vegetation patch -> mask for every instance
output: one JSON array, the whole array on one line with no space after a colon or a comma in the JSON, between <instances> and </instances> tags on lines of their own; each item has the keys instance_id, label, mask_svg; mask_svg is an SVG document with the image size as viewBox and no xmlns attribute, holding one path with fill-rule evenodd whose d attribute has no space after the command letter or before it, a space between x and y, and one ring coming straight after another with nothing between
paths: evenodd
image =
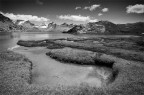
<instances>
[{"instance_id":1,"label":"vegetation patch","mask_svg":"<svg viewBox=\"0 0 144 95\"><path fill-rule=\"evenodd\" d=\"M102 57L103 54L89 51L76 49L68 48L65 48L61 49L54 49L50 51L47 53L46 54L51 57L60 61L66 62L79 64L82 65L95 65L108 67L112 68L112 67L114 63L114 61L110 59Z\"/></svg>"},{"instance_id":2,"label":"vegetation patch","mask_svg":"<svg viewBox=\"0 0 144 95\"><path fill-rule=\"evenodd\" d=\"M31 84L31 77L32 77L31 75L32 65L31 61L30 61L26 58L23 56L10 51L3 51L5 52L0 52L0 94L3 95L17 95L22 93L24 92L20 92L25 89L26 89L29 84Z\"/></svg>"},{"instance_id":3,"label":"vegetation patch","mask_svg":"<svg viewBox=\"0 0 144 95\"><path fill-rule=\"evenodd\" d=\"M139 61L144 62L144 55L143 50L144 52L143 42L143 38L139 37L113 37L109 36L111 37L79 37L63 39L50 39L38 41L20 41L19 40L18 45L29 47L34 47L43 46L48 48L49 49L60 49L66 47L74 48L78 49L82 49L95 52L104 53L110 55L112 55L129 60Z\"/></svg>"},{"instance_id":4,"label":"vegetation patch","mask_svg":"<svg viewBox=\"0 0 144 95\"><path fill-rule=\"evenodd\" d=\"M98 40L98 43L91 43L94 41L89 42L91 41L87 42L86 41L82 42L77 42L79 41L74 42L65 40L56 40L55 43L63 46L68 47L74 48L87 50L95 52L104 53L110 55L112 55L122 58L129 60L139 61L144 62L144 55L142 49L143 51L143 47L139 46L135 44L130 44L130 42L127 42L124 46L122 42L119 42L119 44L115 44L114 42L110 44L103 41L104 42L99 42Z\"/></svg>"}]
</instances>

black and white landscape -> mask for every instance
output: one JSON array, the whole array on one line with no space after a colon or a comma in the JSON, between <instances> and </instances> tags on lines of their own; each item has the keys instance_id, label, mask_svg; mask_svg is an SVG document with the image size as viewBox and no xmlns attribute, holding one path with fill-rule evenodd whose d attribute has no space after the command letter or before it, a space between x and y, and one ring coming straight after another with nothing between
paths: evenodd
<instances>
[{"instance_id":1,"label":"black and white landscape","mask_svg":"<svg viewBox=\"0 0 144 95\"><path fill-rule=\"evenodd\" d=\"M144 0L0 0L0 95L144 95Z\"/></svg>"}]
</instances>

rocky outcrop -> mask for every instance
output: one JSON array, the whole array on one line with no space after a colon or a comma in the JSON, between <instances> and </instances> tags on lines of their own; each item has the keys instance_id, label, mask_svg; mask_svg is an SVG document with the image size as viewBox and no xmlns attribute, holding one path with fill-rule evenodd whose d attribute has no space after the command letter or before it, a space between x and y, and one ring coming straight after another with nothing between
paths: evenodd
<instances>
[{"instance_id":1,"label":"rocky outcrop","mask_svg":"<svg viewBox=\"0 0 144 95\"><path fill-rule=\"evenodd\" d=\"M48 29L52 29L50 30L56 29L57 25L56 23L52 22L48 24Z\"/></svg>"},{"instance_id":2,"label":"rocky outcrop","mask_svg":"<svg viewBox=\"0 0 144 95\"><path fill-rule=\"evenodd\" d=\"M69 29L73 28L74 25L72 24L62 23L64 24L59 25L53 22L51 22L50 24L49 22L47 29L50 31L54 31L61 32L71 30Z\"/></svg>"},{"instance_id":3,"label":"rocky outcrop","mask_svg":"<svg viewBox=\"0 0 144 95\"><path fill-rule=\"evenodd\" d=\"M1 14L0 15L0 32L11 32L11 31L16 29L17 27L16 26L12 21L12 20L5 16Z\"/></svg>"},{"instance_id":4,"label":"rocky outcrop","mask_svg":"<svg viewBox=\"0 0 144 95\"><path fill-rule=\"evenodd\" d=\"M87 23L89 24L81 25L77 25L73 27L73 28L66 32L64 33L74 33L75 34L76 33L80 34L87 33L87 34L92 33L97 34L101 34L106 32L106 28L103 24L91 23Z\"/></svg>"}]
</instances>

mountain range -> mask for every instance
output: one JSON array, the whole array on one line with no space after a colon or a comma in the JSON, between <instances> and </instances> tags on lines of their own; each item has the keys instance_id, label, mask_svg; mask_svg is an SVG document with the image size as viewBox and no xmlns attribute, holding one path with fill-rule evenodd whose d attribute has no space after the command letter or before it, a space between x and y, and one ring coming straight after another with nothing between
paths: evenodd
<instances>
[{"instance_id":1,"label":"mountain range","mask_svg":"<svg viewBox=\"0 0 144 95\"><path fill-rule=\"evenodd\" d=\"M99 21L97 22L89 23L82 25L84 24L80 25L77 25L72 28L69 30L63 33L79 34L107 34L112 35L116 34L114 35L121 34L126 34L130 35L128 34L135 35L140 35L144 33L144 22L131 23L125 24L115 24L111 22L107 21Z\"/></svg>"},{"instance_id":2,"label":"mountain range","mask_svg":"<svg viewBox=\"0 0 144 95\"><path fill-rule=\"evenodd\" d=\"M9 18L5 16L2 14L0 14L0 32L13 32L17 31L24 32L36 32L49 31L53 31L66 33L77 34L104 34L108 35L117 34L125 34L140 35L144 33L144 22L131 23L125 24L115 24L109 21L104 21L92 22L85 24L76 25L64 23L60 25L57 24L53 22L49 23L50 24L43 23L40 25L36 25L30 21L18 20L14 22Z\"/></svg>"}]
</instances>

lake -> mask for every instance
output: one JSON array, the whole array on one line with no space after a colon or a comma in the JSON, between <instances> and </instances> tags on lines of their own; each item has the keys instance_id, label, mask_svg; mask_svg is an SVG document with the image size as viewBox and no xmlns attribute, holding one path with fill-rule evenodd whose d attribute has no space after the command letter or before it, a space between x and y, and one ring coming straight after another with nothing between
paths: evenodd
<instances>
[{"instance_id":1,"label":"lake","mask_svg":"<svg viewBox=\"0 0 144 95\"><path fill-rule=\"evenodd\" d=\"M18 41L21 40L37 40L50 39L65 38L69 37L73 37L74 35L67 34L57 33L52 33L48 32L50 33L44 32L45 33L39 32L28 32L30 33L24 32L26 33L15 33L7 34L9 33L5 34L0 34L0 51L4 50L8 50L6 49L16 46Z\"/></svg>"},{"instance_id":2,"label":"lake","mask_svg":"<svg viewBox=\"0 0 144 95\"><path fill-rule=\"evenodd\" d=\"M9 34L7 33L0 33L0 51L4 50L8 50L6 49L16 46L18 41L21 40L38 40L51 39L66 38L71 37L75 37L76 35L67 34L52 32L30 32L16 33L17 32ZM80 35L78 36L87 37L105 37L109 36L112 37L110 36L115 37L120 37L120 35ZM130 37L133 35L121 35L121 37Z\"/></svg>"}]
</instances>

